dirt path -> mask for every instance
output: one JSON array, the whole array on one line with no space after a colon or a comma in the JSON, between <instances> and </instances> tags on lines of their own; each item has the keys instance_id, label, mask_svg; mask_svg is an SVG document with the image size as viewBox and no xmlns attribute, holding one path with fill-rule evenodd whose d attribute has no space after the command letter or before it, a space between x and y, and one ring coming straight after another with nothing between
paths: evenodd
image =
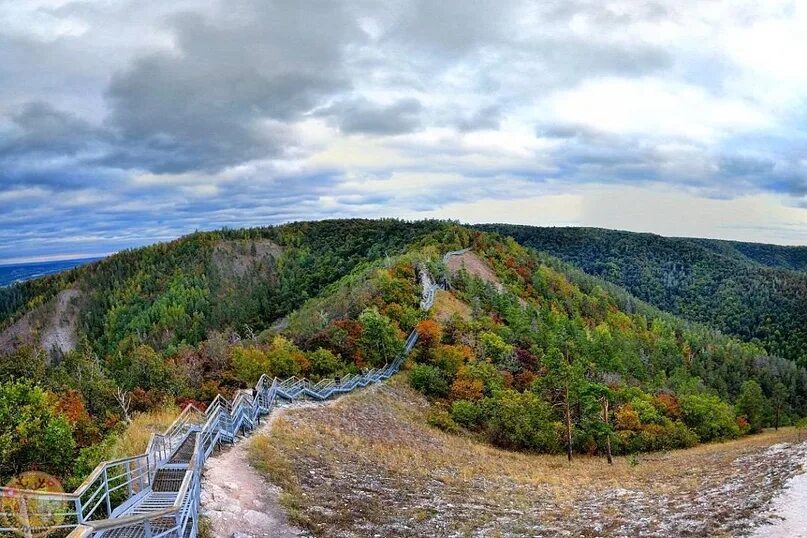
<instances>
[{"instance_id":1,"label":"dirt path","mask_svg":"<svg viewBox=\"0 0 807 538\"><path fill-rule=\"evenodd\" d=\"M790 479L786 484L782 493L774 499L768 511L770 523L758 527L751 538L807 538L807 513L804 509L807 498L807 474L798 474ZM803 461L802 471L806 471L807 463L807 458Z\"/></svg>"},{"instance_id":2,"label":"dirt path","mask_svg":"<svg viewBox=\"0 0 807 538\"><path fill-rule=\"evenodd\" d=\"M233 446L209 458L205 467L201 496L202 514L209 518L212 528L212 535L217 538L267 537L286 538L310 535L290 525L279 502L280 489L267 481L248 463L247 449L250 439L242 439ZM300 402L276 409L250 437L268 432L276 420L291 409L325 406L329 403Z\"/></svg>"}]
</instances>

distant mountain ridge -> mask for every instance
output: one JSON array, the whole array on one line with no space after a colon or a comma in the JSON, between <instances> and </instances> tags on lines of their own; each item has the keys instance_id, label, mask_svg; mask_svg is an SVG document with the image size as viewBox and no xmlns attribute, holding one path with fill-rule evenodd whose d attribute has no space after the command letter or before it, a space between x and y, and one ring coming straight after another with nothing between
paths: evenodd
<instances>
[{"instance_id":1,"label":"distant mountain ridge","mask_svg":"<svg viewBox=\"0 0 807 538\"><path fill-rule=\"evenodd\" d=\"M650 234L591 228L556 228L495 224L487 224L475 227L513 237L521 244L556 256L588 273L605 279L661 309L690 320L701 322L748 341L758 341L771 353L807 364L807 247L794 247L705 239L671 238Z\"/></svg>"},{"instance_id":2,"label":"distant mountain ridge","mask_svg":"<svg viewBox=\"0 0 807 538\"><path fill-rule=\"evenodd\" d=\"M711 239L689 238L672 238L684 241L691 241L699 244L719 254L725 255L767 267L797 271L807 272L807 246L790 246Z\"/></svg>"},{"instance_id":3,"label":"distant mountain ridge","mask_svg":"<svg viewBox=\"0 0 807 538\"><path fill-rule=\"evenodd\" d=\"M101 259L100 257L91 257L89 258L77 258L65 260L61 260L7 264L0 265L0 287L8 286L17 283L71 269L75 267Z\"/></svg>"}]
</instances>

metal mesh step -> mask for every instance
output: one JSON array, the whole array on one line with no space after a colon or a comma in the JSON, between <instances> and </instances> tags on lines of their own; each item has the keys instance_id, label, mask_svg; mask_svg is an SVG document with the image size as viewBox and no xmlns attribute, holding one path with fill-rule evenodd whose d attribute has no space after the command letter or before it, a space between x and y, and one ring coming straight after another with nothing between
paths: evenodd
<instances>
[{"instance_id":1,"label":"metal mesh step","mask_svg":"<svg viewBox=\"0 0 807 538\"><path fill-rule=\"evenodd\" d=\"M189 435L172 456L168 462L172 464L181 463L189 463L192 457L194 450L198 433L194 432Z\"/></svg>"},{"instance_id":2,"label":"metal mesh step","mask_svg":"<svg viewBox=\"0 0 807 538\"><path fill-rule=\"evenodd\" d=\"M185 475L186 470L182 469L167 469L163 468L156 471L151 489L156 492L178 492Z\"/></svg>"}]
</instances>

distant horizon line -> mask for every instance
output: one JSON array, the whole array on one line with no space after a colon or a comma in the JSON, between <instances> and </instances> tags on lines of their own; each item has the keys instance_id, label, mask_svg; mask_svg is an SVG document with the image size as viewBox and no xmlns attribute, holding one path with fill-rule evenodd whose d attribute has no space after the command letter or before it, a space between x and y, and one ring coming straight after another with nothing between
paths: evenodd
<instances>
[{"instance_id":1,"label":"distant horizon line","mask_svg":"<svg viewBox=\"0 0 807 538\"><path fill-rule=\"evenodd\" d=\"M0 267L31 265L45 263L66 262L90 260L98 260L118 253L120 251L114 251L102 254L98 253L94 254L76 254L56 255L52 257L25 257L0 259Z\"/></svg>"},{"instance_id":2,"label":"distant horizon line","mask_svg":"<svg viewBox=\"0 0 807 538\"><path fill-rule=\"evenodd\" d=\"M326 220L349 220L353 218L365 220L380 220L384 218L356 217L330 218L326 219L289 221L268 225L246 225L237 227L225 226L208 229L197 229L179 234L175 236L158 238L143 243L105 252L61 254L50 256L25 256L10 258L0 258L0 267L64 261L75 261L106 258L125 250L141 248L151 245L176 240L195 233L207 233L225 230L235 230L266 227L267 226L281 226L298 222L314 222ZM646 230L642 231L598 226L571 224L540 225L534 224L511 223L500 221L488 222L458 222L464 226L485 225L504 225L540 228L566 228L593 229L640 234L649 234L670 239L702 239L729 242L768 245L791 248L807 248L807 244L765 242L691 235L666 235ZM397 217L388 217L401 220L415 222L419 220L440 220L458 223L457 219L413 219Z\"/></svg>"}]
</instances>

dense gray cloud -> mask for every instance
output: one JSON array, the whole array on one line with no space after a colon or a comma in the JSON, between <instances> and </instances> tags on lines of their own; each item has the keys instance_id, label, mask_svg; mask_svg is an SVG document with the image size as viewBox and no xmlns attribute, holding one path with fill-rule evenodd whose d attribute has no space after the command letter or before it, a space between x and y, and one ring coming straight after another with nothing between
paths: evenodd
<instances>
[{"instance_id":1,"label":"dense gray cloud","mask_svg":"<svg viewBox=\"0 0 807 538\"><path fill-rule=\"evenodd\" d=\"M18 109L11 111L8 117L12 127L4 140L0 141L0 158L10 160L26 157L72 156L86 148L103 142L106 135L103 131L94 127L74 114L57 110L47 102L27 102Z\"/></svg>"},{"instance_id":2,"label":"dense gray cloud","mask_svg":"<svg viewBox=\"0 0 807 538\"><path fill-rule=\"evenodd\" d=\"M280 156L291 142L286 128L277 122L292 120L313 107L325 96L350 86L342 71L345 44L359 34L355 23L344 11L340 3L294 2L236 2L243 11L216 20L193 13L173 15L171 22L177 49L139 59L130 67L114 76L107 93L112 109L109 124L120 132L127 147L133 147L135 152L124 156L135 167L140 166L156 172L177 172L191 170L213 170L257 158Z\"/></svg>"},{"instance_id":3,"label":"dense gray cloud","mask_svg":"<svg viewBox=\"0 0 807 538\"><path fill-rule=\"evenodd\" d=\"M786 2L724 4L692 2L609 0L520 1L400 0L373 2L149 0L94 1L34 0L0 5L0 258L113 250L197 229L349 215L457 216L440 209L565 195L569 222L583 222L570 200L601 189L641 188L651 197L669 189L705 200L765 199L783 224L746 223L740 215L731 230L756 228L764 239L807 242L807 216L807 171L803 97L807 84L800 60L807 51L807 11ZM703 235L723 233L714 227Z\"/></svg>"},{"instance_id":4,"label":"dense gray cloud","mask_svg":"<svg viewBox=\"0 0 807 538\"><path fill-rule=\"evenodd\" d=\"M358 133L388 135L400 134L416 130L421 124L420 114L423 107L417 99L401 99L389 105L382 105L360 98L347 101L341 101L321 110L320 114L331 117L333 121L343 133Z\"/></svg>"}]
</instances>

